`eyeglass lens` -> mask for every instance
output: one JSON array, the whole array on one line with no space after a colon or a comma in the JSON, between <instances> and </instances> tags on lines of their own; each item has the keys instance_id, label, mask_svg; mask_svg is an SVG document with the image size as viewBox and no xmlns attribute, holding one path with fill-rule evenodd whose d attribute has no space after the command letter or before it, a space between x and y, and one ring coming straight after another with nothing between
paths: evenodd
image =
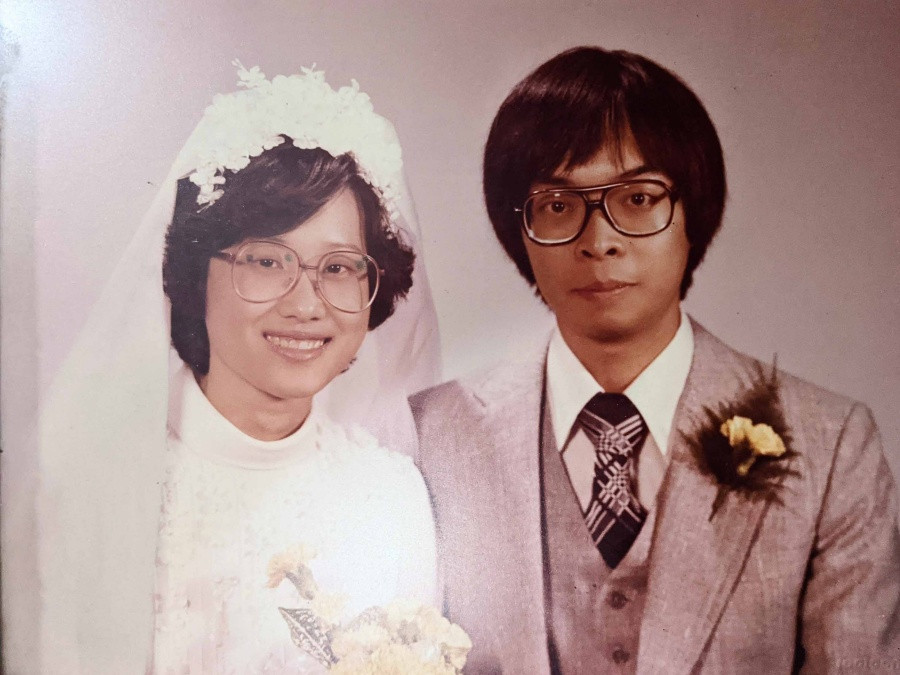
<instances>
[{"instance_id":1,"label":"eyeglass lens","mask_svg":"<svg viewBox=\"0 0 900 675\"><path fill-rule=\"evenodd\" d=\"M673 203L669 192L662 183L637 181L609 188L604 197L604 203L609 216L616 228L626 233L637 235L650 234L666 229L672 217ZM530 197L526 203L525 210L526 224L535 238L548 242L569 240L577 236L583 225L587 215L588 201L595 201L591 193L559 190L539 193Z\"/></svg>"},{"instance_id":2,"label":"eyeglass lens","mask_svg":"<svg viewBox=\"0 0 900 675\"><path fill-rule=\"evenodd\" d=\"M272 300L284 295L294 284L301 270L301 262L292 250L277 243L265 242L251 242L240 249L235 257L233 267L233 284L238 295L248 301L261 302ZM378 274L375 261L366 255L349 251L336 251L323 256L316 266L315 277L318 292L327 303L342 311L357 312L364 310L371 302L377 290Z\"/></svg>"}]
</instances>

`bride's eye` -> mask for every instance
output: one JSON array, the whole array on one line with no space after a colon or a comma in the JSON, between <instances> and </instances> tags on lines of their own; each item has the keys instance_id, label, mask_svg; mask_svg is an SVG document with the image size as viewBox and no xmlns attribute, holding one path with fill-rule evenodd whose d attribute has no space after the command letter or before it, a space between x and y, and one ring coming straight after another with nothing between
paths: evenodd
<instances>
[{"instance_id":1,"label":"bride's eye","mask_svg":"<svg viewBox=\"0 0 900 675\"><path fill-rule=\"evenodd\" d=\"M333 280L350 279L356 278L366 273L367 267L365 259L361 257L344 253L332 255L323 261L321 268L321 273L323 277Z\"/></svg>"},{"instance_id":2,"label":"bride's eye","mask_svg":"<svg viewBox=\"0 0 900 675\"><path fill-rule=\"evenodd\" d=\"M245 263L261 270L282 270L284 267L280 261L271 257L256 257L252 255L247 255L245 259Z\"/></svg>"},{"instance_id":3,"label":"bride's eye","mask_svg":"<svg viewBox=\"0 0 900 675\"><path fill-rule=\"evenodd\" d=\"M325 274L333 276L344 274L350 271L346 265L338 263L331 263L326 266L324 270Z\"/></svg>"}]
</instances>

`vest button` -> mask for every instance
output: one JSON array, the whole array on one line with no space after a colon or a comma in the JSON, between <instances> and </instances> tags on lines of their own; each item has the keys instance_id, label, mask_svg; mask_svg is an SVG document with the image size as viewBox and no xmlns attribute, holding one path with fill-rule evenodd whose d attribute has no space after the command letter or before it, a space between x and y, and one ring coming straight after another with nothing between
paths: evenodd
<instances>
[{"instance_id":1,"label":"vest button","mask_svg":"<svg viewBox=\"0 0 900 675\"><path fill-rule=\"evenodd\" d=\"M612 659L617 665L621 665L627 662L630 658L630 653L620 646L617 646L612 653Z\"/></svg>"},{"instance_id":2,"label":"vest button","mask_svg":"<svg viewBox=\"0 0 900 675\"><path fill-rule=\"evenodd\" d=\"M611 591L607 597L607 603L614 609L621 609L628 603L628 598L621 591Z\"/></svg>"}]
</instances>

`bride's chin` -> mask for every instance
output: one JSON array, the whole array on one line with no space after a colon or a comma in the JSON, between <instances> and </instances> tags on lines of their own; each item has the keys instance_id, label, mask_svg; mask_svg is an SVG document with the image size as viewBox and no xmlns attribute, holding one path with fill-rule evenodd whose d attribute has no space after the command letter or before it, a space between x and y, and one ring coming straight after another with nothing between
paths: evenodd
<instances>
[{"instance_id":1,"label":"bride's chin","mask_svg":"<svg viewBox=\"0 0 900 675\"><path fill-rule=\"evenodd\" d=\"M310 399L326 388L334 379L346 371L350 366L333 363L326 363L314 360L293 361L294 368L280 368L271 373L271 377L263 385L271 396L286 400L299 399Z\"/></svg>"}]
</instances>

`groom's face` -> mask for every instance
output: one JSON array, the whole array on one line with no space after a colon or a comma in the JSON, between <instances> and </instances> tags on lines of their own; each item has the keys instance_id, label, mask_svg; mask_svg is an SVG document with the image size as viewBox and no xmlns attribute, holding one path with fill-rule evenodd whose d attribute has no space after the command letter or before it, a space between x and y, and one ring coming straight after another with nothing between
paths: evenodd
<instances>
[{"instance_id":1,"label":"groom's face","mask_svg":"<svg viewBox=\"0 0 900 675\"><path fill-rule=\"evenodd\" d=\"M535 243L522 234L540 293L555 314L560 330L571 346L576 339L615 343L672 332L678 326L680 314L680 285L686 267L689 244L685 231L684 212L680 202L676 202L672 224L660 233L645 237L631 237L614 230L599 209L594 210L584 231L576 241L564 245L544 246ZM632 141L622 144L621 156L605 147L589 161L570 170L559 169L548 181L537 182L531 186L532 190L563 186L576 188L609 184L625 179L648 178L658 179L675 188L667 175L646 165Z\"/></svg>"}]
</instances>

